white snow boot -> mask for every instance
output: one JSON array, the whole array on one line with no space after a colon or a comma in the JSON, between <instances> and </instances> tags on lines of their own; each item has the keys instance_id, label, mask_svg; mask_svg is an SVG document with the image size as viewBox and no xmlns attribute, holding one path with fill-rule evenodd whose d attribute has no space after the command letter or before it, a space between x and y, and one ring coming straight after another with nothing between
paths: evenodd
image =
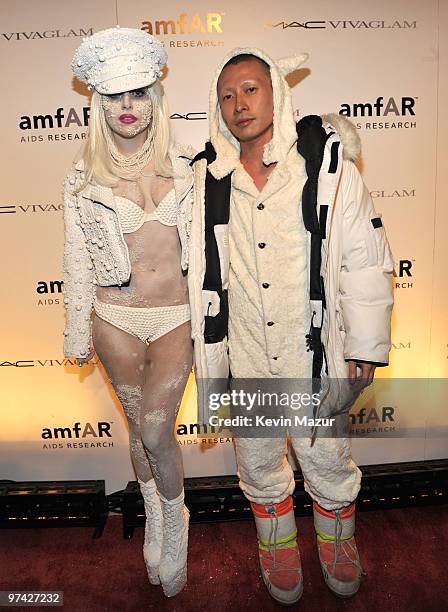
<instances>
[{"instance_id":1,"label":"white snow boot","mask_svg":"<svg viewBox=\"0 0 448 612\"><path fill-rule=\"evenodd\" d=\"M146 516L145 534L144 538L143 553L150 583L154 585L160 584L159 571L163 534L163 518L160 498L157 489L156 485L153 479L145 483L138 479L141 493L143 497Z\"/></svg>"},{"instance_id":2,"label":"white snow boot","mask_svg":"<svg viewBox=\"0 0 448 612\"><path fill-rule=\"evenodd\" d=\"M187 508L184 504L184 491L182 490L181 494L176 498L172 500L167 500L160 494L160 498L162 506L163 522L163 533L162 550L159 570L159 574L164 593L168 597L172 597L178 594L185 586L187 579L187 562L188 542L189 512Z\"/></svg>"}]
</instances>

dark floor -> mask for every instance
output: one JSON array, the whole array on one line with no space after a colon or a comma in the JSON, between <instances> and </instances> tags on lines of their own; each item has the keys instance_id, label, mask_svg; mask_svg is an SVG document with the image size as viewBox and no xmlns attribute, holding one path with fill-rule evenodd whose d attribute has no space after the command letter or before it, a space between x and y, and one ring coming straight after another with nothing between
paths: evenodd
<instances>
[{"instance_id":1,"label":"dark floor","mask_svg":"<svg viewBox=\"0 0 448 612\"><path fill-rule=\"evenodd\" d=\"M64 590L64 610L80 612L168 610L173 611L195 611L210 610L214 612L240 610L261 612L286 609L270 599L259 574L254 525L250 521L190 526L189 581L184 591L173 599L165 599L161 587L149 585L142 556L143 528L136 530L132 540L122 539L120 516L111 516L108 520L102 537L93 541L91 528L54 528L0 530L0 590ZM448 610L448 506L428 507L357 513L357 539L361 560L367 574L357 595L352 600L340 600L327 589L321 576L314 539L312 518L301 518L297 520L304 573L305 586L303 598L294 608L308 611L329 612L343 610L349 612L444 612Z\"/></svg>"}]
</instances>

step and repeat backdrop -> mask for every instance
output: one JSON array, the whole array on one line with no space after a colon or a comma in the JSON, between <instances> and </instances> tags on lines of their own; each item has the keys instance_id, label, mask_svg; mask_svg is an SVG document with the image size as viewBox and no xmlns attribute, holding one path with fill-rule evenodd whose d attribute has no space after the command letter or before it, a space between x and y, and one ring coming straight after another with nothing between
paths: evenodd
<instances>
[{"instance_id":1,"label":"step and repeat backdrop","mask_svg":"<svg viewBox=\"0 0 448 612\"><path fill-rule=\"evenodd\" d=\"M85 36L114 25L139 28L161 38L168 52L168 70L164 83L171 109L171 120L177 139L200 149L207 138L208 89L218 61L234 46L258 46L276 58L305 51L311 56L291 84L296 116L337 111L354 121L362 140L363 156L359 166L385 224L394 255L395 303L390 367L378 373L383 379L403 379L398 395L391 384L391 395L367 396L351 416L361 435L352 441L355 460L361 465L448 457L447 438L448 420L442 379L448 375L448 325L446 315L448 292L447 188L448 128L443 116L448 90L448 0L397 0L321 2L282 0L274 3L228 0L154 3L147 0L2 0L0 7L0 54L3 94L0 99L2 121L0 219L1 316L0 321L0 479L29 480L105 478L109 494L134 477L129 456L127 427L123 413L97 359L82 369L62 355L63 306L62 301L62 182L73 158L87 136L90 93L72 78L70 64L74 51ZM194 380L190 378L177 424L178 440L183 452L186 477L236 473L232 439L225 437L197 438ZM438 401L426 397L426 381L440 381ZM382 437L362 439L363 428L375 431ZM407 431L420 431L419 435L399 435Z\"/></svg>"}]
</instances>

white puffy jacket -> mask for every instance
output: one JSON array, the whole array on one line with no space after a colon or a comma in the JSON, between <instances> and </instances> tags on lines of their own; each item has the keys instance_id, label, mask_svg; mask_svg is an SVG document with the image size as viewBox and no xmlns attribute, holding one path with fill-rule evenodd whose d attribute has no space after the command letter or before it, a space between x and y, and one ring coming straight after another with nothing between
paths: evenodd
<instances>
[{"instance_id":1,"label":"white puffy jacket","mask_svg":"<svg viewBox=\"0 0 448 612\"><path fill-rule=\"evenodd\" d=\"M360 153L360 144L356 129L349 121L338 115L330 115L323 118L323 125L327 132L334 132L326 142L324 157L319 177L318 204L328 206L326 238L323 242L321 273L324 280L326 308L322 332L322 338L328 362L328 376L336 378L345 378L348 374L348 360L368 361L387 366L390 347L390 324L393 301L392 288L393 260L382 223L358 171L353 162ZM274 96L274 135L272 141L265 147L264 160L267 164L284 160L297 140L289 88L284 77L302 62L303 56L275 62L263 52L256 49L237 49L227 56L218 68L211 87L210 102L210 125L211 141L218 157L207 167L214 178L221 179L231 173L239 162L239 145L224 125L217 100L216 83L222 67L234 54L249 53L259 56L270 65ZM198 379L227 378L229 373L228 345L227 338L215 343L204 343L205 315L209 312L211 300L210 291L203 293L205 266L205 198L207 162L204 158L194 162L194 198L189 261L189 284L196 373ZM228 237L221 229L218 246L221 268L229 265ZM333 143L339 141L337 172L329 172Z\"/></svg>"}]
</instances>

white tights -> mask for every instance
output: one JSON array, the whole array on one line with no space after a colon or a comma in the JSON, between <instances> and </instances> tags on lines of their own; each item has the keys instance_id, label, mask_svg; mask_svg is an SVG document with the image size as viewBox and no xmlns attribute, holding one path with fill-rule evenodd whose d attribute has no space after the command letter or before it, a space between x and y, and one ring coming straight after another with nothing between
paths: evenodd
<instances>
[{"instance_id":1,"label":"white tights","mask_svg":"<svg viewBox=\"0 0 448 612\"><path fill-rule=\"evenodd\" d=\"M157 339L148 346L137 338L119 329L95 315L93 322L93 341L96 352L102 363L121 403L128 420L131 458L138 478L145 483L154 478L158 489L165 499L171 500L179 496L183 487L183 470L181 452L174 434L174 426L184 390L192 365L192 346L190 334L190 322L184 323Z\"/></svg>"}]
</instances>

